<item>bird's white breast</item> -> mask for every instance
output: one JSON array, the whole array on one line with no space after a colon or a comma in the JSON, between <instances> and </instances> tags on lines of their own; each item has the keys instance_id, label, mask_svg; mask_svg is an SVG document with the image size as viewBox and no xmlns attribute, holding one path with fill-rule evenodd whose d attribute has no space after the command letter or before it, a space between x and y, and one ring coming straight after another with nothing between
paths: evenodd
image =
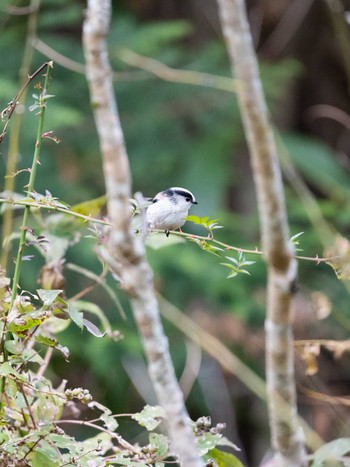
<instances>
[{"instance_id":1,"label":"bird's white breast","mask_svg":"<svg viewBox=\"0 0 350 467\"><path fill-rule=\"evenodd\" d=\"M189 206L178 205L167 199L160 199L148 207L147 212L147 220L150 228L169 230L175 230L181 227L185 222L185 218L188 214Z\"/></svg>"}]
</instances>

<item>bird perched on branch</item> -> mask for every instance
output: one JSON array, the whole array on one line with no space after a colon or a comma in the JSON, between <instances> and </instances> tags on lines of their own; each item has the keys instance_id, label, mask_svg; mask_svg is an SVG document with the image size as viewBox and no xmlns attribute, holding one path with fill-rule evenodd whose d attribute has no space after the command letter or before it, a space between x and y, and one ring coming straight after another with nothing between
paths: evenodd
<instances>
[{"instance_id":1,"label":"bird perched on branch","mask_svg":"<svg viewBox=\"0 0 350 467\"><path fill-rule=\"evenodd\" d=\"M179 187L172 187L158 193L152 200L150 205L148 206L146 215L148 226L151 229L165 230L166 235L169 236L169 231L179 229L185 223L185 219L188 215L189 210L193 204L198 204L193 194L187 189Z\"/></svg>"}]
</instances>

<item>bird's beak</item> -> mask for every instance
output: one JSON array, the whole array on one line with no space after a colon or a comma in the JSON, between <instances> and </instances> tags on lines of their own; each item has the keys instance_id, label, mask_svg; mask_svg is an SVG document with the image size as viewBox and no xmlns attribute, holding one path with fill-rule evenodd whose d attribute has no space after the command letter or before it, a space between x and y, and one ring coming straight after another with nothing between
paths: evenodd
<instances>
[{"instance_id":1,"label":"bird's beak","mask_svg":"<svg viewBox=\"0 0 350 467\"><path fill-rule=\"evenodd\" d=\"M197 203L199 202L195 201L191 204L199 204Z\"/></svg>"}]
</instances>

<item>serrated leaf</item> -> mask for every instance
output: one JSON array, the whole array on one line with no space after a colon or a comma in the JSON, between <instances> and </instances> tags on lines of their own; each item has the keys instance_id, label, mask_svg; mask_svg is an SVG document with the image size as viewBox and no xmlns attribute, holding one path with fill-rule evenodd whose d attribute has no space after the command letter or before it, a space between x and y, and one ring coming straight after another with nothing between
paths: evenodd
<instances>
[{"instance_id":1,"label":"serrated leaf","mask_svg":"<svg viewBox=\"0 0 350 467\"><path fill-rule=\"evenodd\" d=\"M133 415L130 417L137 421L140 425L145 427L147 430L152 431L161 423L162 419L166 418L165 412L163 408L159 406L152 406L146 405L142 411Z\"/></svg>"}]
</instances>

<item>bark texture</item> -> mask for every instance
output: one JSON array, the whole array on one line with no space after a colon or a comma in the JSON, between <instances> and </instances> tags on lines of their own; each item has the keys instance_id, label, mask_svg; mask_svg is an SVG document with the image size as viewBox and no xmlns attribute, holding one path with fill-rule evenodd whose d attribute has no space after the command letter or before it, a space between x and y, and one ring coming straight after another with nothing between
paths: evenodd
<instances>
[{"instance_id":1,"label":"bark texture","mask_svg":"<svg viewBox=\"0 0 350 467\"><path fill-rule=\"evenodd\" d=\"M178 456L183 466L198 467L204 465L197 451L194 437L180 388L176 379L168 348L168 341L163 331L159 315L158 303L155 296L152 271L146 259L144 246L141 238L135 237L131 228L131 212L129 202L131 195L131 180L128 159L113 88L106 39L108 33L111 11L111 0L89 0L83 30L83 39L87 76L90 92L90 97L100 143L106 187L108 214L112 224L109 241L108 250L104 250L103 257L120 280L122 286L129 296L134 315L143 344L148 363L149 373L160 404L166 411L168 422L168 429L174 453Z\"/></svg>"},{"instance_id":2,"label":"bark texture","mask_svg":"<svg viewBox=\"0 0 350 467\"><path fill-rule=\"evenodd\" d=\"M282 179L274 136L262 88L258 66L243 0L218 0L220 18L233 74L238 83L238 97L242 118L249 147L259 210L263 251L268 268L268 282L266 332L266 369L269 415L273 448L275 452L274 466L305 466L304 437L297 420L296 391L295 387L293 337L290 316L291 303L297 272L297 264L294 254L294 249L289 239L289 232Z\"/></svg>"}]
</instances>

